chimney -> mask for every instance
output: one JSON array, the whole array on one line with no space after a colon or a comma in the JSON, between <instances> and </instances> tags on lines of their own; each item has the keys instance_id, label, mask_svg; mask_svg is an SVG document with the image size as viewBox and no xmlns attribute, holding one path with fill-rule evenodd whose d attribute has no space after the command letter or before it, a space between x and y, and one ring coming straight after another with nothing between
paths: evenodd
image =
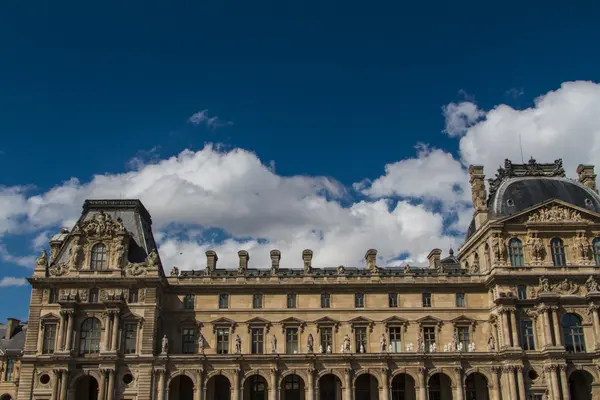
<instances>
[{"instance_id":1,"label":"chimney","mask_svg":"<svg viewBox=\"0 0 600 400\"><path fill-rule=\"evenodd\" d=\"M596 175L594 171L594 165L583 165L581 164L577 167L578 179L580 183L598 193L596 181Z\"/></svg>"},{"instance_id":2,"label":"chimney","mask_svg":"<svg viewBox=\"0 0 600 400\"><path fill-rule=\"evenodd\" d=\"M366 253L365 255L366 267L367 270L372 271L376 269L376 262L377 250L373 249L369 249Z\"/></svg>"},{"instance_id":3,"label":"chimney","mask_svg":"<svg viewBox=\"0 0 600 400\"><path fill-rule=\"evenodd\" d=\"M8 340L9 339L14 335L15 331L19 325L20 324L20 320L13 318L8 318L5 327L5 335L4 339Z\"/></svg>"},{"instance_id":4,"label":"chimney","mask_svg":"<svg viewBox=\"0 0 600 400\"><path fill-rule=\"evenodd\" d=\"M248 267L249 256L248 252L244 250L240 250L238 253L239 259L239 270L242 271L246 271Z\"/></svg>"},{"instance_id":5,"label":"chimney","mask_svg":"<svg viewBox=\"0 0 600 400\"><path fill-rule=\"evenodd\" d=\"M302 253L302 257L304 264L304 269L305 273L309 273L311 271L312 267L312 263L313 251L309 249L305 249Z\"/></svg>"},{"instance_id":6,"label":"chimney","mask_svg":"<svg viewBox=\"0 0 600 400\"><path fill-rule=\"evenodd\" d=\"M441 250L436 248L431 251L427 257L427 258L429 262L429 268L432 269L437 269L440 267L441 261L441 255L442 251Z\"/></svg>"},{"instance_id":7,"label":"chimney","mask_svg":"<svg viewBox=\"0 0 600 400\"><path fill-rule=\"evenodd\" d=\"M480 165L470 165L469 168L470 183L472 190L472 197L474 213L475 227L477 230L488 220L487 195L485 185L484 167Z\"/></svg>"},{"instance_id":8,"label":"chimney","mask_svg":"<svg viewBox=\"0 0 600 400\"><path fill-rule=\"evenodd\" d=\"M278 250L275 249L270 251L270 255L272 267L273 270L278 270L279 268L281 256L281 252Z\"/></svg>"},{"instance_id":9,"label":"chimney","mask_svg":"<svg viewBox=\"0 0 600 400\"><path fill-rule=\"evenodd\" d=\"M215 251L211 250L207 250L209 251L206 251L207 264L206 268L210 271L214 271L215 270L217 265L218 257Z\"/></svg>"}]
</instances>

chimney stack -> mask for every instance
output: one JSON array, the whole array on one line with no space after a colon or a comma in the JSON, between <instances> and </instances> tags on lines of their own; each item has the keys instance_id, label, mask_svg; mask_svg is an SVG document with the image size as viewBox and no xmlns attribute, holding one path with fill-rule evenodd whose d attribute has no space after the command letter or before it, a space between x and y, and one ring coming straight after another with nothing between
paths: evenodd
<instances>
[{"instance_id":1,"label":"chimney stack","mask_svg":"<svg viewBox=\"0 0 600 400\"><path fill-rule=\"evenodd\" d=\"M469 168L470 183L472 190L472 199L473 203L475 226L477 230L488 220L487 195L485 184L484 166L478 165L470 165Z\"/></svg>"},{"instance_id":2,"label":"chimney stack","mask_svg":"<svg viewBox=\"0 0 600 400\"><path fill-rule=\"evenodd\" d=\"M436 248L431 251L427 257L427 258L429 262L429 268L432 269L437 269L440 267L441 263L441 255L442 251L441 250Z\"/></svg>"},{"instance_id":3,"label":"chimney stack","mask_svg":"<svg viewBox=\"0 0 600 400\"><path fill-rule=\"evenodd\" d=\"M215 270L217 266L218 257L215 251L211 250L209 250L205 252L207 259L207 264L206 268L211 272Z\"/></svg>"},{"instance_id":4,"label":"chimney stack","mask_svg":"<svg viewBox=\"0 0 600 400\"><path fill-rule=\"evenodd\" d=\"M281 256L281 252L275 249L270 251L270 255L272 267L272 270L277 271L279 268Z\"/></svg>"},{"instance_id":5,"label":"chimney stack","mask_svg":"<svg viewBox=\"0 0 600 400\"><path fill-rule=\"evenodd\" d=\"M244 250L240 250L238 253L239 259L239 271L247 271L248 268L249 254L248 252Z\"/></svg>"},{"instance_id":6,"label":"chimney stack","mask_svg":"<svg viewBox=\"0 0 600 400\"><path fill-rule=\"evenodd\" d=\"M585 186L591 189L598 194L598 190L596 180L596 175L594 169L595 169L593 165L586 165L580 164L577 168L578 177L579 182Z\"/></svg>"},{"instance_id":7,"label":"chimney stack","mask_svg":"<svg viewBox=\"0 0 600 400\"><path fill-rule=\"evenodd\" d=\"M310 273L312 269L312 263L313 251L309 249L305 249L302 253L302 257L304 264L304 272L306 273Z\"/></svg>"},{"instance_id":8,"label":"chimney stack","mask_svg":"<svg viewBox=\"0 0 600 400\"><path fill-rule=\"evenodd\" d=\"M377 268L376 264L377 250L373 249L369 249L365 254L366 268L369 271L373 271Z\"/></svg>"},{"instance_id":9,"label":"chimney stack","mask_svg":"<svg viewBox=\"0 0 600 400\"><path fill-rule=\"evenodd\" d=\"M5 329L5 335L4 339L8 340L9 339L14 335L16 329L19 325L20 324L20 320L13 318L8 318L7 321Z\"/></svg>"}]
</instances>

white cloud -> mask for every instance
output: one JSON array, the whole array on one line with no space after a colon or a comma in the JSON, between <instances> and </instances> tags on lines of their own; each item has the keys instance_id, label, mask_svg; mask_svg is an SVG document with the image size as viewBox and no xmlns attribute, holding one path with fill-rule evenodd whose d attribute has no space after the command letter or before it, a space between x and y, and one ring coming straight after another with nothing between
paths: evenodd
<instances>
[{"instance_id":1,"label":"white cloud","mask_svg":"<svg viewBox=\"0 0 600 400\"><path fill-rule=\"evenodd\" d=\"M34 238L31 243L31 246L33 250L38 251L42 251L39 249L46 248L51 235L51 231L46 230L46 231L39 232Z\"/></svg>"},{"instance_id":2,"label":"white cloud","mask_svg":"<svg viewBox=\"0 0 600 400\"><path fill-rule=\"evenodd\" d=\"M28 268L34 268L35 264L35 257L31 256L16 256L10 253L7 249L5 245L0 243L0 260L1 260L7 263L17 265Z\"/></svg>"},{"instance_id":3,"label":"white cloud","mask_svg":"<svg viewBox=\"0 0 600 400\"><path fill-rule=\"evenodd\" d=\"M219 127L224 126L233 125L233 122L221 120L218 116L209 116L208 109L205 109L195 113L189 117L188 122L193 125L198 126L204 124L208 127L213 129Z\"/></svg>"},{"instance_id":4,"label":"white cloud","mask_svg":"<svg viewBox=\"0 0 600 400\"><path fill-rule=\"evenodd\" d=\"M460 136L464 134L470 126L477 122L484 114L473 102L467 101L457 103L450 103L443 107L442 110L445 120L445 133L452 137Z\"/></svg>"},{"instance_id":5,"label":"white cloud","mask_svg":"<svg viewBox=\"0 0 600 400\"><path fill-rule=\"evenodd\" d=\"M27 285L28 284L26 279L24 278L8 277L3 277L0 281L0 287L21 286Z\"/></svg>"}]
</instances>

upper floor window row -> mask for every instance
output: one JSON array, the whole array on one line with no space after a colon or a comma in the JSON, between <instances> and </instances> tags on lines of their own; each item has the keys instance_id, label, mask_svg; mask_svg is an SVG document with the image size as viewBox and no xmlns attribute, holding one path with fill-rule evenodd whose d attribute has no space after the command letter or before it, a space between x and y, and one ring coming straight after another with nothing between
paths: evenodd
<instances>
[{"instance_id":1,"label":"upper floor window row","mask_svg":"<svg viewBox=\"0 0 600 400\"><path fill-rule=\"evenodd\" d=\"M521 240L517 238L512 238L508 244L508 253L510 265L514 267L520 267L524 266L523 244ZM561 238L553 238L550 242L550 256L554 266L564 266L567 264L566 259L566 254L564 242ZM600 265L600 238L595 238L592 242L592 246L591 251L596 265Z\"/></svg>"},{"instance_id":2,"label":"upper floor window row","mask_svg":"<svg viewBox=\"0 0 600 400\"><path fill-rule=\"evenodd\" d=\"M98 243L93 246L91 251L90 266L90 270L104 270L108 268L108 256L107 249L105 245L101 243Z\"/></svg>"}]
</instances>

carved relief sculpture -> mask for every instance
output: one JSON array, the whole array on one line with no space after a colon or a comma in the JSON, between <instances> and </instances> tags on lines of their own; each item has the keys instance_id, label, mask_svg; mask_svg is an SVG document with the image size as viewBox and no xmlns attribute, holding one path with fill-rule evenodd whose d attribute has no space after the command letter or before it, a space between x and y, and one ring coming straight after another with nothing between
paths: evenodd
<instances>
[{"instance_id":1,"label":"carved relief sculpture","mask_svg":"<svg viewBox=\"0 0 600 400\"><path fill-rule=\"evenodd\" d=\"M74 236L69 251L69 259L68 264L72 270L77 270L79 266L82 257L83 247L80 242L79 236Z\"/></svg>"},{"instance_id":2,"label":"carved relief sculpture","mask_svg":"<svg viewBox=\"0 0 600 400\"><path fill-rule=\"evenodd\" d=\"M491 241L492 254L494 255L494 259L500 265L504 264L505 256L505 245L500 233L497 233L492 236Z\"/></svg>"},{"instance_id":3,"label":"carved relief sculpture","mask_svg":"<svg viewBox=\"0 0 600 400\"><path fill-rule=\"evenodd\" d=\"M241 339L239 335L236 335L235 342L235 353L237 354L241 354L242 343Z\"/></svg>"},{"instance_id":4,"label":"carved relief sculpture","mask_svg":"<svg viewBox=\"0 0 600 400\"><path fill-rule=\"evenodd\" d=\"M307 342L307 351L310 353L312 353L314 349L314 339L312 335L313 334L309 334Z\"/></svg>"},{"instance_id":5,"label":"carved relief sculpture","mask_svg":"<svg viewBox=\"0 0 600 400\"><path fill-rule=\"evenodd\" d=\"M161 348L161 354L167 354L168 352L169 343L168 340L167 335L165 334L162 339Z\"/></svg>"},{"instance_id":6,"label":"carved relief sculpture","mask_svg":"<svg viewBox=\"0 0 600 400\"><path fill-rule=\"evenodd\" d=\"M147 267L152 269L160 267L160 260L157 252L154 248L148 255L146 259L146 263Z\"/></svg>"},{"instance_id":7,"label":"carved relief sculpture","mask_svg":"<svg viewBox=\"0 0 600 400\"><path fill-rule=\"evenodd\" d=\"M272 353L277 353L277 339L274 333L271 338L271 341Z\"/></svg>"},{"instance_id":8,"label":"carved relief sculpture","mask_svg":"<svg viewBox=\"0 0 600 400\"><path fill-rule=\"evenodd\" d=\"M423 338L421 332L419 331L417 338L417 351L419 352L423 352L425 351Z\"/></svg>"},{"instance_id":9,"label":"carved relief sculpture","mask_svg":"<svg viewBox=\"0 0 600 400\"><path fill-rule=\"evenodd\" d=\"M171 268L170 275L170 276L175 277L179 276L179 271L178 267L174 266Z\"/></svg>"},{"instance_id":10,"label":"carved relief sculpture","mask_svg":"<svg viewBox=\"0 0 600 400\"><path fill-rule=\"evenodd\" d=\"M387 348L387 346L385 334L382 333L380 340L380 346L381 352L385 352Z\"/></svg>"},{"instance_id":11,"label":"carved relief sculpture","mask_svg":"<svg viewBox=\"0 0 600 400\"><path fill-rule=\"evenodd\" d=\"M36 262L37 266L44 267L46 267L48 264L48 257L47 253L45 249L42 249L41 255L36 259Z\"/></svg>"},{"instance_id":12,"label":"carved relief sculpture","mask_svg":"<svg viewBox=\"0 0 600 400\"><path fill-rule=\"evenodd\" d=\"M589 277L585 283L585 286L589 293L590 292L598 292L598 282L592 277L594 276L589 276Z\"/></svg>"},{"instance_id":13,"label":"carved relief sculpture","mask_svg":"<svg viewBox=\"0 0 600 400\"><path fill-rule=\"evenodd\" d=\"M586 236L586 232L578 232L575 238L575 247L577 251L579 258L581 264L588 264L589 259L590 247L590 243Z\"/></svg>"},{"instance_id":14,"label":"carved relief sculpture","mask_svg":"<svg viewBox=\"0 0 600 400\"><path fill-rule=\"evenodd\" d=\"M205 339L202 333L200 331L198 341L198 348L200 353L204 353Z\"/></svg>"},{"instance_id":15,"label":"carved relief sculpture","mask_svg":"<svg viewBox=\"0 0 600 400\"><path fill-rule=\"evenodd\" d=\"M530 232L529 236L525 244L529 247L530 252L531 260L533 264L539 264L543 261L545 254L545 248L541 239L540 238L538 233L534 232Z\"/></svg>"},{"instance_id":16,"label":"carved relief sculpture","mask_svg":"<svg viewBox=\"0 0 600 400\"><path fill-rule=\"evenodd\" d=\"M114 251L113 252L113 265L120 269L122 268L125 261L126 261L127 247L123 242L122 238L119 237L114 239L113 246Z\"/></svg>"},{"instance_id":17,"label":"carved relief sculpture","mask_svg":"<svg viewBox=\"0 0 600 400\"><path fill-rule=\"evenodd\" d=\"M344 338L343 347L342 349L344 353L350 353L351 351L350 337L347 333Z\"/></svg>"},{"instance_id":18,"label":"carved relief sculpture","mask_svg":"<svg viewBox=\"0 0 600 400\"><path fill-rule=\"evenodd\" d=\"M539 280L539 288L538 293L549 292L551 292L550 284L549 283L548 278L544 277L540 277Z\"/></svg>"},{"instance_id":19,"label":"carved relief sculpture","mask_svg":"<svg viewBox=\"0 0 600 400\"><path fill-rule=\"evenodd\" d=\"M529 215L527 222L530 223L545 223L584 222L588 222L581 215L579 212L559 205L555 205L551 206L547 206L535 211Z\"/></svg>"}]
</instances>

